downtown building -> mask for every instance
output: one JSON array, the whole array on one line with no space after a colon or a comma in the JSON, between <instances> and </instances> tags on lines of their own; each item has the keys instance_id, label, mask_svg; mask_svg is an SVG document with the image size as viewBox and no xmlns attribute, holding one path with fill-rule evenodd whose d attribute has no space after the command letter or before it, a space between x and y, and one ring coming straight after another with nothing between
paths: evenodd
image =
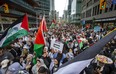
<instances>
[{"instance_id":1,"label":"downtown building","mask_svg":"<svg viewBox=\"0 0 116 74\"><path fill-rule=\"evenodd\" d=\"M116 25L116 3L115 5L111 4L109 6L105 5L107 6L104 10L100 10L100 0L83 0L82 3L82 8L81 21L85 21L86 26L87 25L91 25L91 26L95 25L99 25L104 26L102 25L108 26L109 24L110 27L114 25Z\"/></svg>"},{"instance_id":2,"label":"downtown building","mask_svg":"<svg viewBox=\"0 0 116 74\"><path fill-rule=\"evenodd\" d=\"M50 10L49 14L50 24L52 23L52 20L56 20L56 16L55 5L54 0L50 0Z\"/></svg>"},{"instance_id":3,"label":"downtown building","mask_svg":"<svg viewBox=\"0 0 116 74\"><path fill-rule=\"evenodd\" d=\"M40 19L41 21L43 15L45 15L46 22L49 23L50 20L49 19L50 6L50 0L33 0L40 5L38 6L40 7L35 7L36 12L36 16L39 16L37 17L39 20L38 21L36 20L37 23L39 21L40 23ZM38 17L39 17L40 18L38 18Z\"/></svg>"},{"instance_id":4,"label":"downtown building","mask_svg":"<svg viewBox=\"0 0 116 74\"><path fill-rule=\"evenodd\" d=\"M6 28L10 26L10 24L11 24L18 18L22 16L26 13L28 14L29 22L29 27L32 28L37 28L39 24L39 22L41 19L44 13L47 21L48 23L49 21L49 17L50 5L50 1L48 0L0 0L0 32L2 29L2 31L6 29ZM2 6L6 3L8 5L9 13L5 13L4 11L4 7Z\"/></svg>"},{"instance_id":5,"label":"downtown building","mask_svg":"<svg viewBox=\"0 0 116 74\"><path fill-rule=\"evenodd\" d=\"M82 5L82 0L70 0L69 2L71 2L69 3L69 7L68 8L69 10L68 10L68 13L70 16L69 16L69 21L70 21L70 23L72 23L72 24L77 24L78 25L80 24L81 21L80 20L81 19L81 5ZM71 3L71 5L70 4ZM71 6L71 7L70 7ZM71 9L70 9L71 8Z\"/></svg>"},{"instance_id":6,"label":"downtown building","mask_svg":"<svg viewBox=\"0 0 116 74\"><path fill-rule=\"evenodd\" d=\"M67 13L68 23L72 22L71 21L71 5L73 0L68 0L68 8Z\"/></svg>"},{"instance_id":7,"label":"downtown building","mask_svg":"<svg viewBox=\"0 0 116 74\"><path fill-rule=\"evenodd\" d=\"M59 12L55 10L55 4L54 0L50 0L50 6L49 19L50 20L49 24L52 24L52 21L55 20L57 24L59 21Z\"/></svg>"},{"instance_id":8,"label":"downtown building","mask_svg":"<svg viewBox=\"0 0 116 74\"><path fill-rule=\"evenodd\" d=\"M16 19L22 16L26 13L28 14L29 22L29 26L31 27L35 27L36 25L35 26L36 22L35 24L36 18L36 13L34 9L34 7L38 7L38 4L33 0L29 1L31 0L24 0L26 1L22 0L0 0L0 32L2 29L2 31L6 29L6 28L10 26L10 24L11 24L16 20L18 20ZM5 2L8 6L8 8L9 12L7 13L6 14L4 10L4 6Z\"/></svg>"},{"instance_id":9,"label":"downtown building","mask_svg":"<svg viewBox=\"0 0 116 74\"><path fill-rule=\"evenodd\" d=\"M63 20L62 19L63 23L69 23L68 20L69 19L68 16L68 10L64 10L62 18Z\"/></svg>"}]
</instances>

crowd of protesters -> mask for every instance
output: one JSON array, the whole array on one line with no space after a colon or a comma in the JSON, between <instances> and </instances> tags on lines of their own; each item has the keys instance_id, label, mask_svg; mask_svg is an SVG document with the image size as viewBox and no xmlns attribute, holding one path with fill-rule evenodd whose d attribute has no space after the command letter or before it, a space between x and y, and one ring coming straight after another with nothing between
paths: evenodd
<instances>
[{"instance_id":1,"label":"crowd of protesters","mask_svg":"<svg viewBox=\"0 0 116 74\"><path fill-rule=\"evenodd\" d=\"M32 32L27 36L25 36L16 40L9 45L5 47L0 47L0 74L53 74L53 72L57 71L58 68L63 64L69 61L82 52L93 45L107 34L109 31L104 28L100 28L102 29L98 32L94 32L94 30L92 29L81 29L77 26L73 25L66 25L58 27L49 29L49 31L45 33L44 34L46 42L46 44L43 49L43 53L42 56L38 57L36 57L36 54L33 49L34 47L34 42L36 34L36 32ZM99 55L103 55L112 59L113 63L111 64L104 64L103 61L101 65L97 59L93 60L90 65L85 68L81 73L82 74L116 74L116 37L114 37L109 43L105 45ZM64 44L62 52L54 49L50 47L52 39L53 40L58 41L63 43ZM80 48L78 41L78 39L82 40L83 46ZM36 62L35 64L35 60L36 58ZM90 55L89 53L88 55Z\"/></svg>"}]
</instances>

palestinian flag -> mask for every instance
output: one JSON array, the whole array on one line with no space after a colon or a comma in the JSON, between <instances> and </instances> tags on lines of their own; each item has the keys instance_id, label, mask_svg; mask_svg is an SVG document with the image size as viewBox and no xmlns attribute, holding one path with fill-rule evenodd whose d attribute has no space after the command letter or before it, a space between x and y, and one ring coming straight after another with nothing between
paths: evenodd
<instances>
[{"instance_id":1,"label":"palestinian flag","mask_svg":"<svg viewBox=\"0 0 116 74\"><path fill-rule=\"evenodd\" d=\"M95 44L81 53L75 57L75 58L68 62L59 67L59 69L53 74L80 74L80 73L86 66L90 64L90 63L95 57L102 49L110 40L116 36L116 29L113 31L108 35L100 40Z\"/></svg>"},{"instance_id":2,"label":"palestinian flag","mask_svg":"<svg viewBox=\"0 0 116 74\"><path fill-rule=\"evenodd\" d=\"M78 39L79 48L81 49L83 47L83 43L82 40Z\"/></svg>"},{"instance_id":3,"label":"palestinian flag","mask_svg":"<svg viewBox=\"0 0 116 74\"><path fill-rule=\"evenodd\" d=\"M43 30L44 21L42 20L40 23L40 27L38 28L38 32L37 32L34 46L34 51L36 52L36 56L39 57L42 55L44 44L45 46L45 41L44 37Z\"/></svg>"},{"instance_id":4,"label":"palestinian flag","mask_svg":"<svg viewBox=\"0 0 116 74\"><path fill-rule=\"evenodd\" d=\"M51 24L50 28L55 28L56 21L54 20L52 20L52 24Z\"/></svg>"},{"instance_id":5,"label":"palestinian flag","mask_svg":"<svg viewBox=\"0 0 116 74\"><path fill-rule=\"evenodd\" d=\"M28 25L28 18L26 14L25 16L22 17L24 18L20 18L12 24L11 25L4 33L1 37L0 40L0 47L3 47L8 45L13 41L16 39L26 35L28 35L29 28Z\"/></svg>"},{"instance_id":6,"label":"palestinian flag","mask_svg":"<svg viewBox=\"0 0 116 74\"><path fill-rule=\"evenodd\" d=\"M42 20L43 24L43 31L46 32L48 31L46 24L45 16L44 15Z\"/></svg>"}]
</instances>

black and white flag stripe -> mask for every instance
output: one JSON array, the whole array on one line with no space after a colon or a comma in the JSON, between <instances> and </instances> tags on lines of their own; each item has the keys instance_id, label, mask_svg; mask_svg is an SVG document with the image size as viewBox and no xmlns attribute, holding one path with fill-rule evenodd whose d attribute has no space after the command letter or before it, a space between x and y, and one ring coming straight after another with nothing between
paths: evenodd
<instances>
[{"instance_id":1,"label":"black and white flag stripe","mask_svg":"<svg viewBox=\"0 0 116 74\"><path fill-rule=\"evenodd\" d=\"M114 30L109 34L100 40L95 44L81 53L75 57L75 58L68 62L64 64L60 67L59 68L56 72L53 73L56 74L79 74L86 66L90 64L90 63L93 59L102 49L116 34L116 29Z\"/></svg>"}]
</instances>

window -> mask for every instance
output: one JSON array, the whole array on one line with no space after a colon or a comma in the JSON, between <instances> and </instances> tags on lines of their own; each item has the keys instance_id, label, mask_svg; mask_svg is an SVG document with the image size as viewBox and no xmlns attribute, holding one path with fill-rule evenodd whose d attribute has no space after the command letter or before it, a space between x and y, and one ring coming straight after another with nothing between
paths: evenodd
<instances>
[{"instance_id":1,"label":"window","mask_svg":"<svg viewBox=\"0 0 116 74\"><path fill-rule=\"evenodd\" d=\"M100 14L102 14L102 10L100 10Z\"/></svg>"},{"instance_id":2,"label":"window","mask_svg":"<svg viewBox=\"0 0 116 74\"><path fill-rule=\"evenodd\" d=\"M86 12L82 13L82 18L85 18L85 13Z\"/></svg>"},{"instance_id":3,"label":"window","mask_svg":"<svg viewBox=\"0 0 116 74\"><path fill-rule=\"evenodd\" d=\"M95 6L95 15L97 15L97 6Z\"/></svg>"},{"instance_id":4,"label":"window","mask_svg":"<svg viewBox=\"0 0 116 74\"><path fill-rule=\"evenodd\" d=\"M95 7L93 7L93 12L92 14L94 17L95 13Z\"/></svg>"},{"instance_id":5,"label":"window","mask_svg":"<svg viewBox=\"0 0 116 74\"><path fill-rule=\"evenodd\" d=\"M114 10L116 10L116 3L115 6Z\"/></svg>"},{"instance_id":6,"label":"window","mask_svg":"<svg viewBox=\"0 0 116 74\"><path fill-rule=\"evenodd\" d=\"M87 3L87 7L92 5L92 0L91 0Z\"/></svg>"},{"instance_id":7,"label":"window","mask_svg":"<svg viewBox=\"0 0 116 74\"><path fill-rule=\"evenodd\" d=\"M85 13L86 12L82 13L82 18L85 18Z\"/></svg>"},{"instance_id":8,"label":"window","mask_svg":"<svg viewBox=\"0 0 116 74\"><path fill-rule=\"evenodd\" d=\"M86 17L91 17L91 9L87 10L89 11L86 11Z\"/></svg>"},{"instance_id":9,"label":"window","mask_svg":"<svg viewBox=\"0 0 116 74\"><path fill-rule=\"evenodd\" d=\"M98 1L100 0L94 0L94 3Z\"/></svg>"},{"instance_id":10,"label":"window","mask_svg":"<svg viewBox=\"0 0 116 74\"><path fill-rule=\"evenodd\" d=\"M99 4L97 7L97 16L99 13Z\"/></svg>"},{"instance_id":11,"label":"window","mask_svg":"<svg viewBox=\"0 0 116 74\"><path fill-rule=\"evenodd\" d=\"M113 4L112 4L109 10L110 11L114 10L113 9Z\"/></svg>"},{"instance_id":12,"label":"window","mask_svg":"<svg viewBox=\"0 0 116 74\"><path fill-rule=\"evenodd\" d=\"M108 12L108 8L105 8L105 12Z\"/></svg>"},{"instance_id":13,"label":"window","mask_svg":"<svg viewBox=\"0 0 116 74\"><path fill-rule=\"evenodd\" d=\"M86 8L85 4L82 8L84 10Z\"/></svg>"}]
</instances>

